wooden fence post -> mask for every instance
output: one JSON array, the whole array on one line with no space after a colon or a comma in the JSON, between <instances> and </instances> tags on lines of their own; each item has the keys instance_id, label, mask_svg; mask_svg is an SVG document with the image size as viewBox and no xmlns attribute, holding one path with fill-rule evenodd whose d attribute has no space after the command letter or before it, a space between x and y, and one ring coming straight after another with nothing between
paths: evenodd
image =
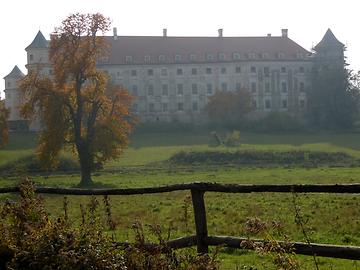
<instances>
[{"instance_id":1,"label":"wooden fence post","mask_svg":"<svg viewBox=\"0 0 360 270\"><path fill-rule=\"evenodd\" d=\"M196 189L191 189L192 200L194 212L196 231L197 248L197 252L202 254L204 253L208 253L208 246L205 241L208 235L207 229L206 212L204 198L204 191L194 190Z\"/></svg>"}]
</instances>

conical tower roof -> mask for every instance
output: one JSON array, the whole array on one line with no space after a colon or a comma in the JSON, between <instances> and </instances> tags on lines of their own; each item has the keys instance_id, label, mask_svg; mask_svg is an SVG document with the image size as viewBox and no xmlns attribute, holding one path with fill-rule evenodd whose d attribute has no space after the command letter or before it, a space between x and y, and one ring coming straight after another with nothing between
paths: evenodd
<instances>
[{"instance_id":1,"label":"conical tower roof","mask_svg":"<svg viewBox=\"0 0 360 270\"><path fill-rule=\"evenodd\" d=\"M30 45L25 48L26 52L28 49L41 48L47 48L49 43L45 38L41 31L39 30L36 36Z\"/></svg>"},{"instance_id":2,"label":"conical tower roof","mask_svg":"<svg viewBox=\"0 0 360 270\"><path fill-rule=\"evenodd\" d=\"M336 47L343 48L344 46L344 44L339 41L335 36L331 30L330 28L329 28L322 39L314 48L317 52L317 50L325 47Z\"/></svg>"},{"instance_id":3,"label":"conical tower roof","mask_svg":"<svg viewBox=\"0 0 360 270\"><path fill-rule=\"evenodd\" d=\"M9 74L4 77L4 79L11 77L16 78L20 77L24 77L25 76L22 72L18 67L16 64L15 66Z\"/></svg>"}]
</instances>

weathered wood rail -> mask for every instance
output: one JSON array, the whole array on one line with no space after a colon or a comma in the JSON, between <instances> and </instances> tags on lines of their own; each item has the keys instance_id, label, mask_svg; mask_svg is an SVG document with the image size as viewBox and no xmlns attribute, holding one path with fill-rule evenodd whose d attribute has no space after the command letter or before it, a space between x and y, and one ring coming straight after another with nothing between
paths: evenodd
<instances>
[{"instance_id":1,"label":"weathered wood rail","mask_svg":"<svg viewBox=\"0 0 360 270\"><path fill-rule=\"evenodd\" d=\"M242 245L250 240L255 243L267 243L263 240L224 236L209 236L207 228L206 208L204 198L205 192L238 193L262 193L269 192L292 193L335 193L360 194L360 184L349 184L307 185L303 184L297 185L247 185L229 184L207 183L195 183L178 184L156 187L117 189L90 189L68 188L40 187L36 187L36 192L46 194L71 195L135 195L160 193L189 190L191 191L195 222L196 235L178 238L167 242L167 246L174 248L182 248L196 246L199 253L208 253L208 247L222 245L234 248L245 249L252 249L247 245ZM291 242L292 252L298 254L357 260L360 260L360 247L354 246L344 246L313 243ZM0 189L0 193L16 193L20 191L20 187L4 187ZM281 245L289 244L281 241L277 241ZM149 247L154 246L154 244L149 244Z\"/></svg>"}]
</instances>

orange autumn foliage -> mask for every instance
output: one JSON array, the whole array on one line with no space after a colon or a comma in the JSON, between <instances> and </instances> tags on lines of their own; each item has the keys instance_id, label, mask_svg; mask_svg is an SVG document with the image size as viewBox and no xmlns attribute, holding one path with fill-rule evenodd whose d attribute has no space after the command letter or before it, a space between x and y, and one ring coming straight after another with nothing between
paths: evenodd
<instances>
[{"instance_id":1,"label":"orange autumn foliage","mask_svg":"<svg viewBox=\"0 0 360 270\"><path fill-rule=\"evenodd\" d=\"M7 119L9 115L9 111L5 108L5 102L0 100L0 147L1 147L5 146L8 140L8 130Z\"/></svg>"},{"instance_id":2,"label":"orange autumn foliage","mask_svg":"<svg viewBox=\"0 0 360 270\"><path fill-rule=\"evenodd\" d=\"M41 68L32 71L22 80L21 87L24 93L26 101L22 108L22 114L28 118L38 116L43 126L40 137L40 142L38 148L38 154L41 161L46 167L54 166L61 149L70 144L78 155L81 171L81 185L88 185L92 183L91 172L108 160L117 158L128 144L128 137L132 129L134 122L130 113L131 97L127 91L117 86L110 85L108 76L104 72L97 69L96 64L97 59L106 55L107 45L103 36L97 36L99 32L103 34L109 30L110 24L109 19L100 14L74 14L65 19L60 27L55 30L51 37L49 56L54 74L50 77L43 74Z\"/></svg>"}]
</instances>

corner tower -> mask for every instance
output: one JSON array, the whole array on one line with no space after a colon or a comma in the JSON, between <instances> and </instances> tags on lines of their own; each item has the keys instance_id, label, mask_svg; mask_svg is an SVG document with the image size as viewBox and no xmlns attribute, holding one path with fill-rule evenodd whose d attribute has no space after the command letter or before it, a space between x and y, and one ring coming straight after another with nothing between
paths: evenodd
<instances>
[{"instance_id":1,"label":"corner tower","mask_svg":"<svg viewBox=\"0 0 360 270\"><path fill-rule=\"evenodd\" d=\"M50 69L48 53L49 51L49 41L47 41L41 31L39 31L30 45L25 48L25 50L27 53L27 63L26 67L29 71L33 69L41 69L45 72L48 72Z\"/></svg>"},{"instance_id":2,"label":"corner tower","mask_svg":"<svg viewBox=\"0 0 360 270\"><path fill-rule=\"evenodd\" d=\"M315 60L323 64L332 64L341 65L343 66L345 62L344 59L344 53L345 47L343 43L342 43L338 40L330 29L328 29L325 34L321 41L314 47L315 55Z\"/></svg>"}]
</instances>

